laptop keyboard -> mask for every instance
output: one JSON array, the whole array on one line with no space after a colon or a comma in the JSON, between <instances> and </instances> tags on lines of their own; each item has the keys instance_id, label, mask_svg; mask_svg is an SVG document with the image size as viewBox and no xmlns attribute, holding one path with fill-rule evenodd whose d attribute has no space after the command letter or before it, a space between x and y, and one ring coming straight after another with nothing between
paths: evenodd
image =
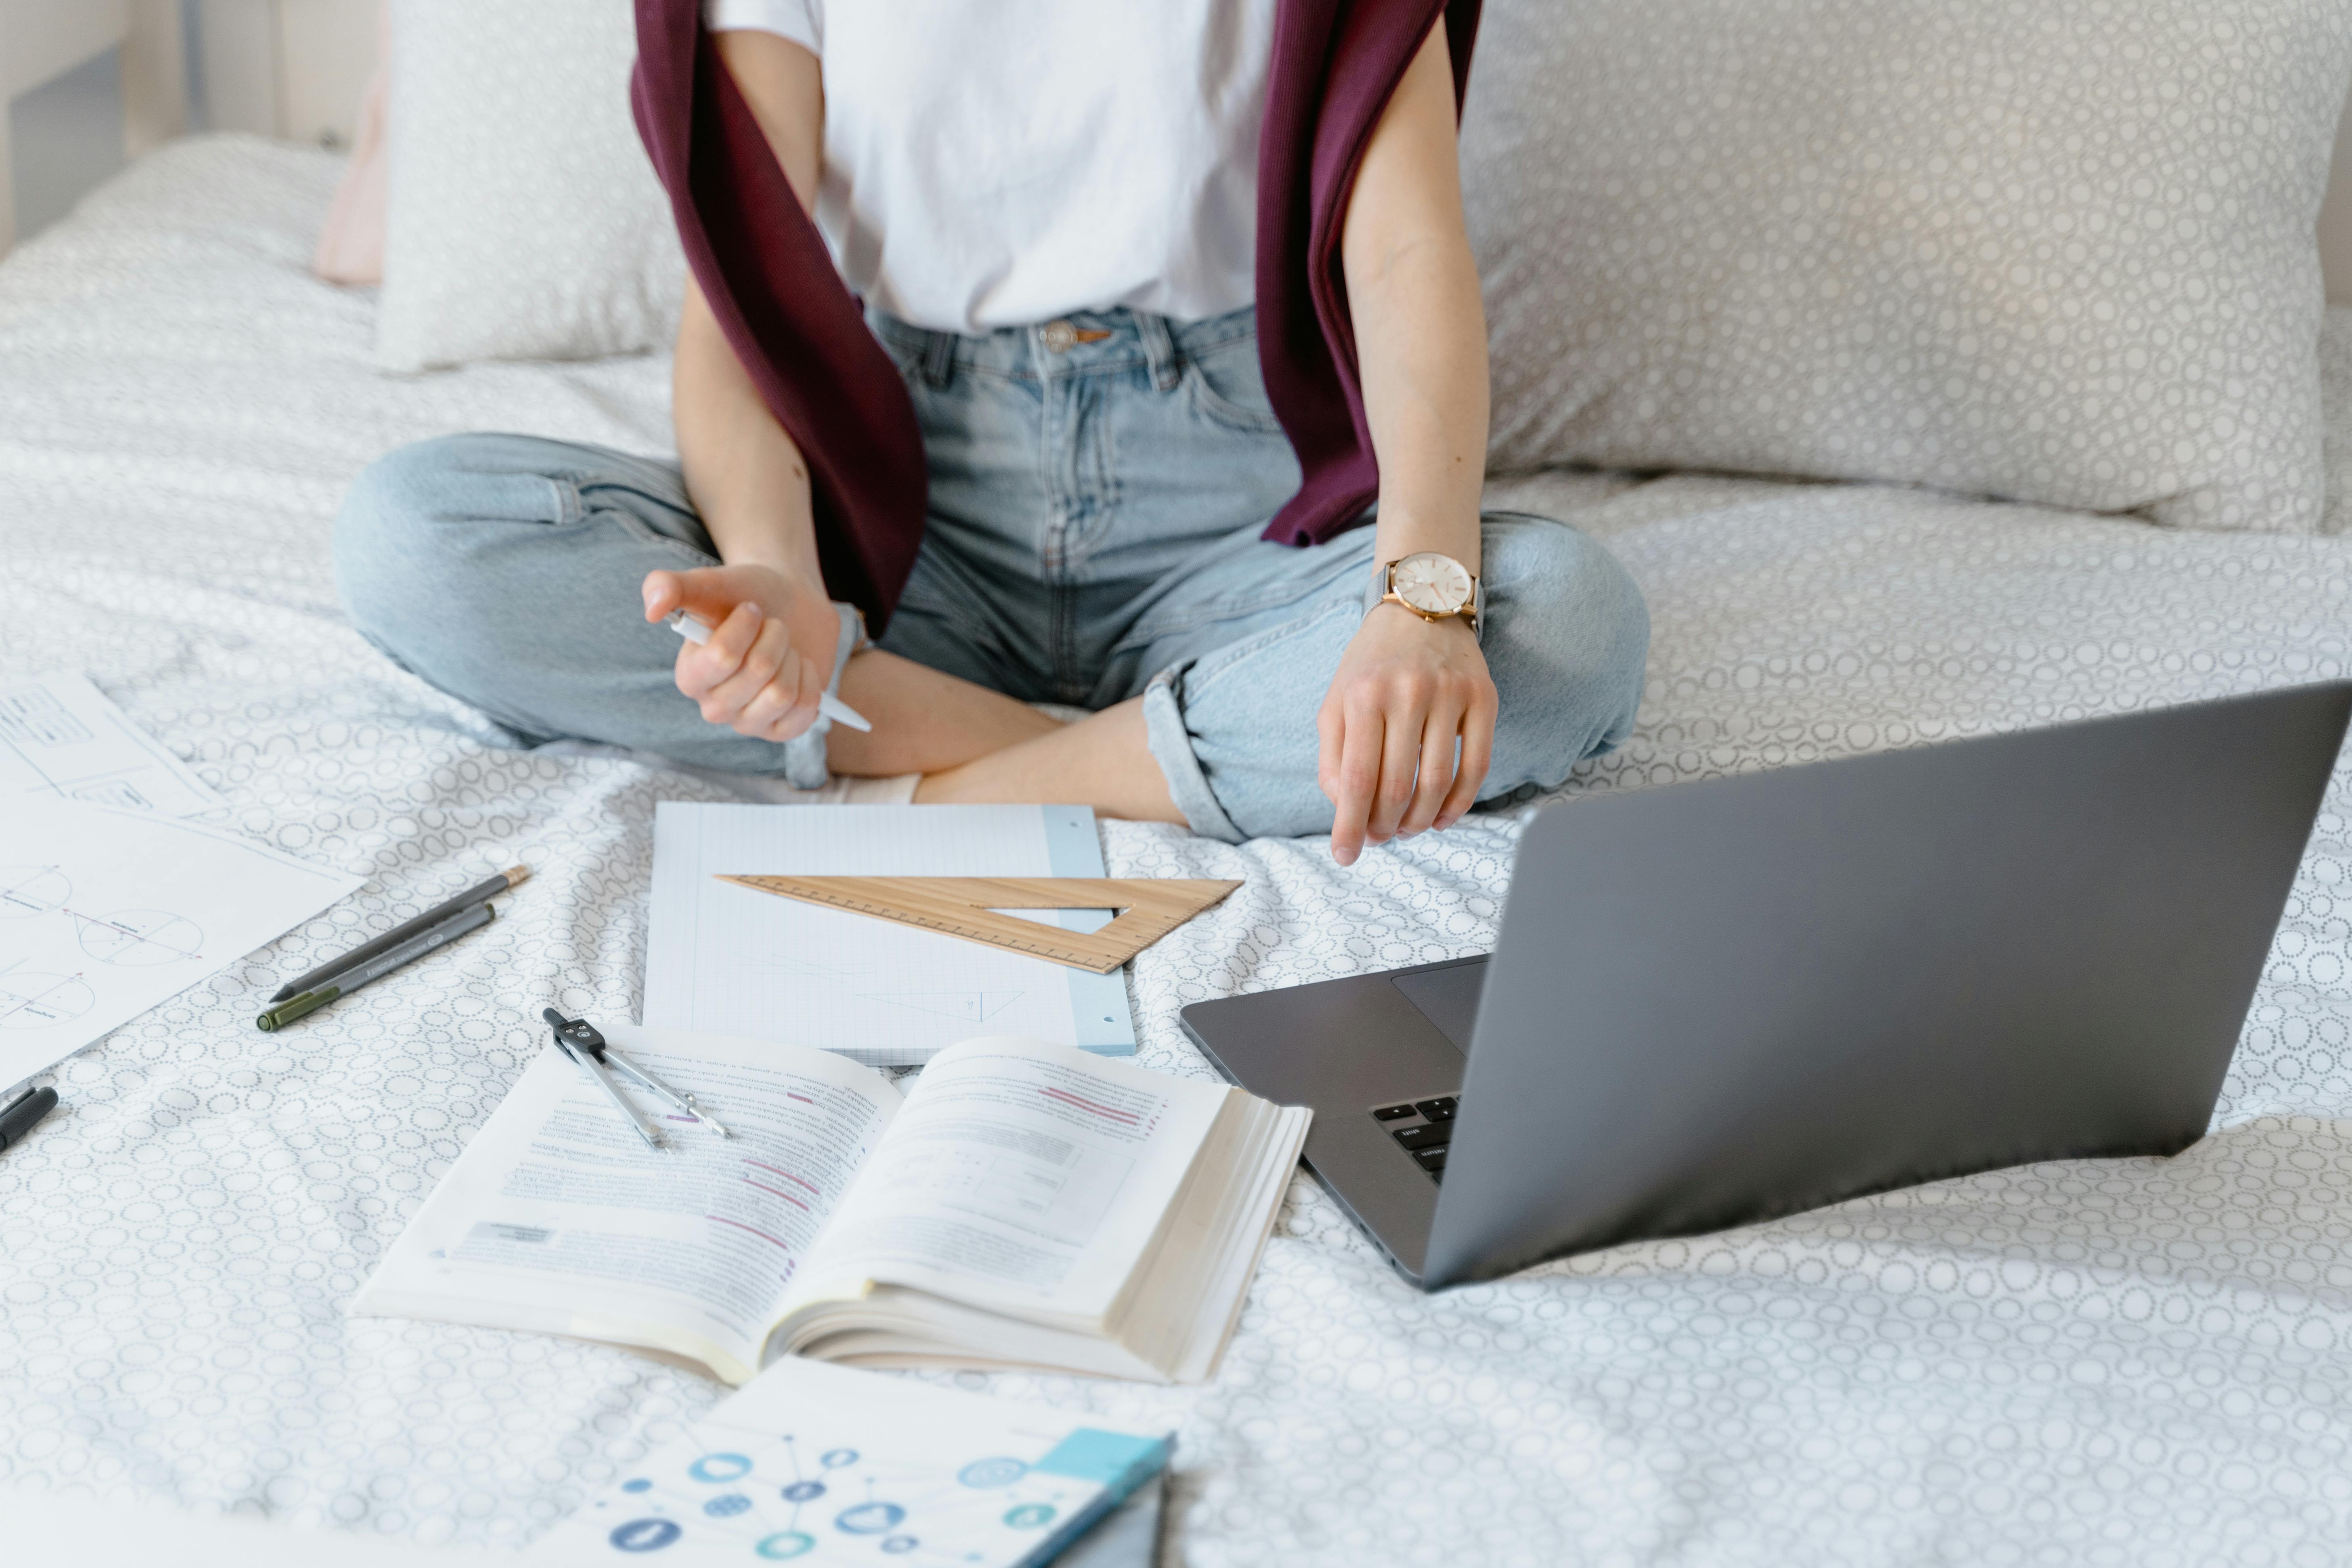
<instances>
[{"instance_id":1,"label":"laptop keyboard","mask_svg":"<svg viewBox=\"0 0 2352 1568\"><path fill-rule=\"evenodd\" d=\"M1458 1096L1447 1095L1374 1108L1370 1114L1387 1128L1393 1139L1434 1181L1441 1183L1452 1129L1458 1108Z\"/></svg>"}]
</instances>

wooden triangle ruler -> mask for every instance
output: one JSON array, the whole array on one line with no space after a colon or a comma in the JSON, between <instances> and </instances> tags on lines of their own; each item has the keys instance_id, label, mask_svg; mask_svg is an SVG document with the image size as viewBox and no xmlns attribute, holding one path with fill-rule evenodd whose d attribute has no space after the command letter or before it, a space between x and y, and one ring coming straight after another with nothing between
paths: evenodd
<instances>
[{"instance_id":1,"label":"wooden triangle ruler","mask_svg":"<svg viewBox=\"0 0 2352 1568\"><path fill-rule=\"evenodd\" d=\"M1101 974L1115 971L1137 953L1244 884L1237 880L1164 879L1102 879L721 875L719 880L819 906L886 920L1011 950ZM1066 931L996 910L1116 908L1114 921L1092 933Z\"/></svg>"}]
</instances>

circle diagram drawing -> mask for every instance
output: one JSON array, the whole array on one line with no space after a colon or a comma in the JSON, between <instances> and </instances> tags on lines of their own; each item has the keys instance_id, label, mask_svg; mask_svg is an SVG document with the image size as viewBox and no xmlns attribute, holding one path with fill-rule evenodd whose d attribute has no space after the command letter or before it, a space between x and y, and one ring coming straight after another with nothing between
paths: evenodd
<instances>
[{"instance_id":1,"label":"circle diagram drawing","mask_svg":"<svg viewBox=\"0 0 2352 1568\"><path fill-rule=\"evenodd\" d=\"M26 1029L46 1027L74 1021L90 1009L96 1000L89 986L78 978L49 973L18 971L0 974L0 1029Z\"/></svg>"},{"instance_id":2,"label":"circle diagram drawing","mask_svg":"<svg viewBox=\"0 0 2352 1568\"><path fill-rule=\"evenodd\" d=\"M136 909L115 912L102 918L78 917L80 944L86 952L104 962L126 967L147 967L198 957L205 939L201 929L187 918L162 910Z\"/></svg>"},{"instance_id":3,"label":"circle diagram drawing","mask_svg":"<svg viewBox=\"0 0 2352 1568\"><path fill-rule=\"evenodd\" d=\"M26 919L52 912L63 906L71 896L71 884L61 870L55 867L19 864L0 867L0 920Z\"/></svg>"}]
</instances>

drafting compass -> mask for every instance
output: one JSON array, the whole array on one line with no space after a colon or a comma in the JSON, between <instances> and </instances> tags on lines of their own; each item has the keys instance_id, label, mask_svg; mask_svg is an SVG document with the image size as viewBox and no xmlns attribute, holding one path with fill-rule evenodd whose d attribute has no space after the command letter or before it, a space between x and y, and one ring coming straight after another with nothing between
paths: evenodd
<instances>
[{"instance_id":1,"label":"drafting compass","mask_svg":"<svg viewBox=\"0 0 2352 1568\"><path fill-rule=\"evenodd\" d=\"M557 1047L589 1073L649 1145L657 1149L665 1146L660 1132L623 1093L610 1068L618 1068L647 1090L670 1103L688 1117L722 1138L731 1138L734 1134L698 1104L693 1095L677 1092L628 1058L585 1019L568 1019L551 1006L542 1010L542 1017L551 1026Z\"/></svg>"}]
</instances>

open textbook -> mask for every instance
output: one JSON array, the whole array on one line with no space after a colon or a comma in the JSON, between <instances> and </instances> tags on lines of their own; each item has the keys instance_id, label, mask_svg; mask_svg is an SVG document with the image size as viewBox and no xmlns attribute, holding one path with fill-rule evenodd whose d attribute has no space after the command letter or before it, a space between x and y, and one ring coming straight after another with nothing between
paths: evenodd
<instances>
[{"instance_id":1,"label":"open textbook","mask_svg":"<svg viewBox=\"0 0 2352 1568\"><path fill-rule=\"evenodd\" d=\"M1017 1366L1157 1381L1202 1382L1213 1373L1303 1143L1309 1114L1209 1082L1171 1078L1045 1041L986 1037L943 1050L903 1096L883 1074L827 1052L761 1041L604 1025L612 1044L709 1109L736 1136L724 1140L682 1118L667 1123L667 1147L650 1149L586 1075L551 1047L533 1062L402 1236L350 1310L551 1332L664 1352L698 1363L733 1384L784 1354L885 1365Z\"/></svg>"},{"instance_id":2,"label":"open textbook","mask_svg":"<svg viewBox=\"0 0 2352 1568\"><path fill-rule=\"evenodd\" d=\"M871 1066L920 1065L950 1044L984 1033L1042 1038L1111 1055L1133 1055L1134 1037L1123 975L1088 973L1050 961L841 910L817 908L717 879L724 874L1102 878L1105 871L1092 811L1080 805L771 805L663 802L656 808L652 900L642 1019L647 1026L765 1038L829 1049ZM1071 931L1095 931L1110 921L1108 910L1012 910Z\"/></svg>"}]
</instances>

